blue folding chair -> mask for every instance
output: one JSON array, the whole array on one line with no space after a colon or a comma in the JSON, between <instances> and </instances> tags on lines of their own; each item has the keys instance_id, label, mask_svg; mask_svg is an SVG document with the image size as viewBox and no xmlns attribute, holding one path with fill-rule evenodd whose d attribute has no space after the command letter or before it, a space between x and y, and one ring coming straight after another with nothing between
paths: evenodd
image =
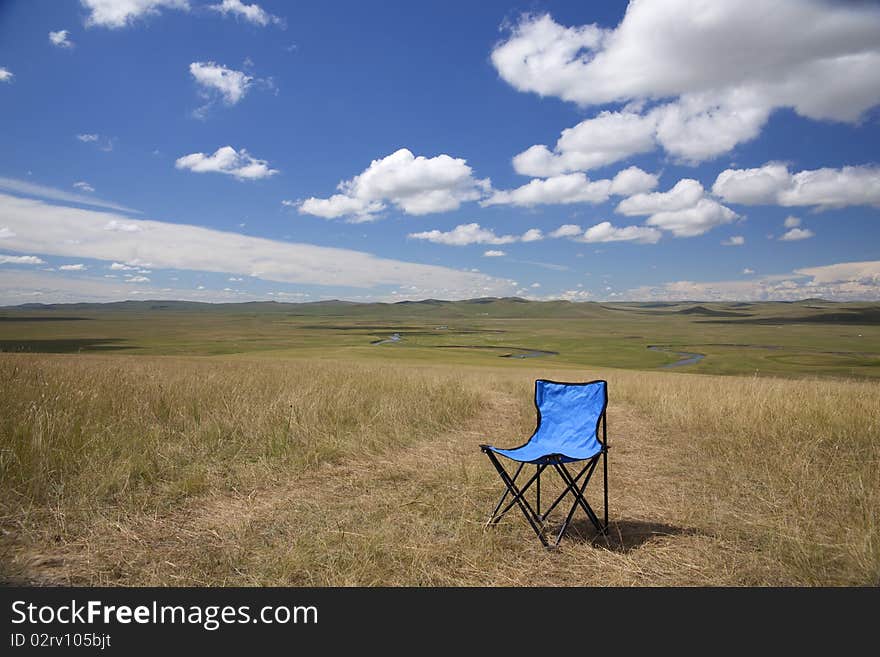
<instances>
[{"instance_id":1,"label":"blue folding chair","mask_svg":"<svg viewBox=\"0 0 880 657\"><path fill-rule=\"evenodd\" d=\"M550 547L542 531L544 522L557 505L569 494L575 498L553 545L557 546L570 523L577 507L581 507L599 533L607 534L608 523L607 436L606 418L607 398L607 382L602 380L583 383L564 383L541 379L535 381L535 405L537 412L536 430L524 445L511 449L501 449L484 444L479 447L489 458L507 488L487 522L487 526L496 524L513 506L518 505L544 547ZM601 455L603 463L604 505L604 522L600 523L599 518L583 496ZM540 475L549 466L558 473L565 487L544 513L540 513ZM523 486L518 487L516 482L526 463L536 465L536 472ZM495 454L519 463L512 478ZM525 493L534 483L536 491L534 510L526 498ZM578 475L573 477L566 463L585 462ZM513 497L504 507L508 494ZM601 441L598 435L601 424Z\"/></svg>"}]
</instances>

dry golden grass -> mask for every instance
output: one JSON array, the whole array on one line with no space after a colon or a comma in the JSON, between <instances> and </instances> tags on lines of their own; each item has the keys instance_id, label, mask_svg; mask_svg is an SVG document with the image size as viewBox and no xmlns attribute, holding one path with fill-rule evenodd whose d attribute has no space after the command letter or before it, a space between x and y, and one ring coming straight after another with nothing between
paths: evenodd
<instances>
[{"instance_id":1,"label":"dry golden grass","mask_svg":"<svg viewBox=\"0 0 880 657\"><path fill-rule=\"evenodd\" d=\"M354 366L330 362L71 356L8 356L0 359L0 480L5 578L14 582L128 585L765 585L880 584L880 412L876 383L758 379L607 370L552 372L528 366L495 370L395 365ZM596 537L582 517L557 552L544 551L520 516L511 513L496 529L483 531L483 522L502 488L499 479L476 447L481 442L513 445L533 429L532 384L537 376L569 380L608 379L610 392L609 421L612 532L609 541Z\"/></svg>"}]
</instances>

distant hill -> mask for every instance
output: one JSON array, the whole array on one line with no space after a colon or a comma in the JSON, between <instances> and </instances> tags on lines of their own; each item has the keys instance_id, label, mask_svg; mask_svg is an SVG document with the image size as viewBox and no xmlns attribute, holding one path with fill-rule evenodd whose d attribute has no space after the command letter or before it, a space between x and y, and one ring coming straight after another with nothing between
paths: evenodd
<instances>
[{"instance_id":1,"label":"distant hill","mask_svg":"<svg viewBox=\"0 0 880 657\"><path fill-rule=\"evenodd\" d=\"M649 315L688 315L728 321L745 321L756 313L802 311L807 315L815 315L816 304L822 303L821 310L835 310L835 314L826 314L823 319L806 319L802 321L875 321L877 304L843 304L815 299L793 302L701 302L694 301L660 302L572 302L564 300L532 301L518 297L484 297L457 301L436 299L410 300L388 303L364 303L333 299L310 302L292 303L273 301L258 301L234 303L212 303L172 300L133 300L105 303L44 304L34 303L0 307L3 316L12 317L27 313L37 319L51 317L55 313L82 314L122 312L139 314L162 313L210 313L244 315L270 314L305 317L326 317L412 319L439 320L477 318L518 318L565 319L606 317L608 311Z\"/></svg>"}]
</instances>

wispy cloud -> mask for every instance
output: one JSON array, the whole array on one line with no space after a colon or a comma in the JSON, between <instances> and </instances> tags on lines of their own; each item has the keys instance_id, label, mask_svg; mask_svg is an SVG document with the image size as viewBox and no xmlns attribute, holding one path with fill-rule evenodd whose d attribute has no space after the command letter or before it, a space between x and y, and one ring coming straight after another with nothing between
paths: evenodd
<instances>
[{"instance_id":1,"label":"wispy cloud","mask_svg":"<svg viewBox=\"0 0 880 657\"><path fill-rule=\"evenodd\" d=\"M407 286L408 294L419 297L458 298L508 294L515 288L509 280L443 267L383 258L359 251L264 239L188 225L146 220L133 220L111 213L66 207L0 194L0 215L14 236L3 240L4 248L20 252L102 260L108 262L139 264L148 262L155 268L219 272L239 276L253 276L264 280L312 285L374 289L383 286ZM113 222L139 227L136 231L105 230Z\"/></svg>"},{"instance_id":2,"label":"wispy cloud","mask_svg":"<svg viewBox=\"0 0 880 657\"><path fill-rule=\"evenodd\" d=\"M139 213L141 212L112 202L89 196L69 192L55 188L12 178L0 177L0 189L16 194L90 206L107 208L130 213Z\"/></svg>"},{"instance_id":3,"label":"wispy cloud","mask_svg":"<svg viewBox=\"0 0 880 657\"><path fill-rule=\"evenodd\" d=\"M70 39L68 30L49 31L49 40L54 46L66 49L73 48L74 44Z\"/></svg>"},{"instance_id":4,"label":"wispy cloud","mask_svg":"<svg viewBox=\"0 0 880 657\"><path fill-rule=\"evenodd\" d=\"M253 24L264 27L270 24L284 26L284 20L267 12L256 3L248 5L239 0L223 0L220 4L208 5L208 9L221 13L225 16L232 15L242 19Z\"/></svg>"}]
</instances>

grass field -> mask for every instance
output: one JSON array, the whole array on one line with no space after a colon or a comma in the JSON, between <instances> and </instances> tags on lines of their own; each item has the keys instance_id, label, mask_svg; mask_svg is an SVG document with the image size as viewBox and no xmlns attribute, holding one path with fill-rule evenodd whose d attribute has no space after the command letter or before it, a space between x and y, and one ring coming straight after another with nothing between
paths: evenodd
<instances>
[{"instance_id":1,"label":"grass field","mask_svg":"<svg viewBox=\"0 0 880 657\"><path fill-rule=\"evenodd\" d=\"M880 585L880 329L877 305L810 302L795 304L528 304L507 300L449 304L254 306L199 308L191 305L33 308L0 311L0 359L0 522L3 578L10 583L141 585L597 585ZM544 552L521 517L509 516L492 531L482 526L500 491L500 482L477 444L517 445L533 430L532 382L537 378L609 381L611 534L598 538L582 517L556 552ZM651 344L707 355L698 364L663 370L677 356L646 349ZM558 352L535 358L504 358L530 350ZM371 345L397 331L400 342Z\"/></svg>"}]
</instances>

